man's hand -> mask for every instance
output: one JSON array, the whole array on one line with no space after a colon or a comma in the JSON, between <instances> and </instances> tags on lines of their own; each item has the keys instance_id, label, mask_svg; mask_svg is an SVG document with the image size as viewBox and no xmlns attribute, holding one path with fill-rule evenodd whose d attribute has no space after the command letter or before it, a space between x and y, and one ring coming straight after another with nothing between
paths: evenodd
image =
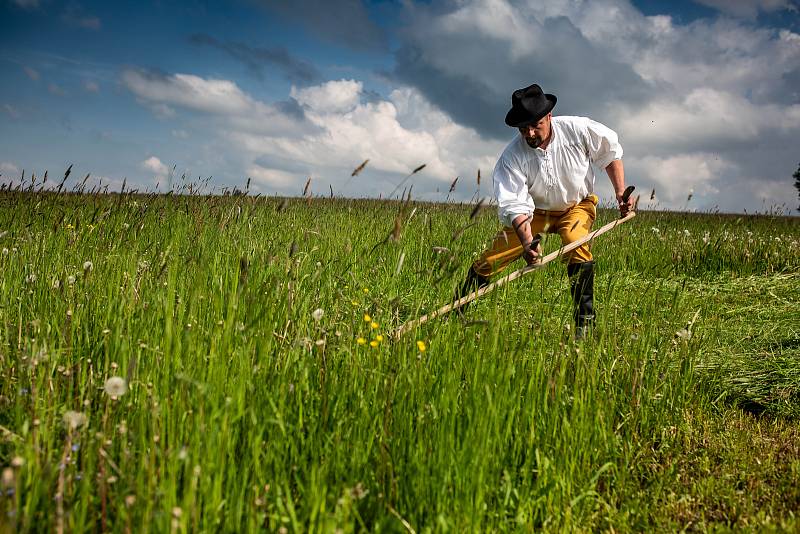
<instances>
[{"instance_id":1,"label":"man's hand","mask_svg":"<svg viewBox=\"0 0 800 534\"><path fill-rule=\"evenodd\" d=\"M523 256L529 267L539 261L541 256L541 246L540 241L541 237L537 233L530 242L523 244Z\"/></svg>"},{"instance_id":2,"label":"man's hand","mask_svg":"<svg viewBox=\"0 0 800 534\"><path fill-rule=\"evenodd\" d=\"M629 195L627 199L623 199L623 192L619 192L616 196L621 217L625 217L633 207L633 198Z\"/></svg>"},{"instance_id":3,"label":"man's hand","mask_svg":"<svg viewBox=\"0 0 800 534\"><path fill-rule=\"evenodd\" d=\"M622 160L613 160L605 169L616 193L616 197L620 211L622 217L626 216L633 206L630 198L625 199L624 196L625 189L624 166Z\"/></svg>"}]
</instances>

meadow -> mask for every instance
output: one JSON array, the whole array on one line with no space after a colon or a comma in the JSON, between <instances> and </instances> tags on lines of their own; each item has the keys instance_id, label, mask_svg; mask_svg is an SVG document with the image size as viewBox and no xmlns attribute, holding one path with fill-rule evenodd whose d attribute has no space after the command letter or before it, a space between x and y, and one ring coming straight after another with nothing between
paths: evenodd
<instances>
[{"instance_id":1,"label":"meadow","mask_svg":"<svg viewBox=\"0 0 800 534\"><path fill-rule=\"evenodd\" d=\"M800 219L780 216L671 213L641 209L632 221L597 239L592 248L599 261L595 295L599 323L592 339L573 342L567 271L560 262L522 278L477 301L467 311L427 323L398 340L390 339L394 328L448 302L471 262L498 228L495 209L464 204L309 198L283 199L247 195L61 193L5 189L0 196L0 531L226 532L273 531L342 532L756 530L800 530L800 271ZM603 208L595 226L619 215ZM551 237L544 250L558 247Z\"/></svg>"}]
</instances>

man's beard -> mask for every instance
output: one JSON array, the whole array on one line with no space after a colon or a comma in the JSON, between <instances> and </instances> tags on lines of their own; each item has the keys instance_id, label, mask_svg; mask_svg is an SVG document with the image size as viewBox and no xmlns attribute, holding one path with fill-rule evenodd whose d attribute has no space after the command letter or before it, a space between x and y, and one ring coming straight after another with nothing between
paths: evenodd
<instances>
[{"instance_id":1,"label":"man's beard","mask_svg":"<svg viewBox=\"0 0 800 534\"><path fill-rule=\"evenodd\" d=\"M543 140L539 137L537 136L533 138L525 138L526 143L532 148L537 148L541 145Z\"/></svg>"}]
</instances>

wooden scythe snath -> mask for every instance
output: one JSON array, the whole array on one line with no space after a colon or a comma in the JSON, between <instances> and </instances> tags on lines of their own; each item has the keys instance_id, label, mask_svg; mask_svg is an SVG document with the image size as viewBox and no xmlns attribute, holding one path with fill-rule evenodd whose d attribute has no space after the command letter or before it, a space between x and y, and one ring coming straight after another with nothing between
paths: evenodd
<instances>
[{"instance_id":1,"label":"wooden scythe snath","mask_svg":"<svg viewBox=\"0 0 800 534\"><path fill-rule=\"evenodd\" d=\"M457 300L417 319L406 323L393 332L392 337L397 340L406 333L435 318L457 309L489 293L497 288L526 274L543 268L550 262L592 240L598 236L610 231L635 217L636 212L631 210L626 216L613 221L577 240L572 242L545 256L537 263L519 269L507 275L488 285L478 289L468 295Z\"/></svg>"}]
</instances>

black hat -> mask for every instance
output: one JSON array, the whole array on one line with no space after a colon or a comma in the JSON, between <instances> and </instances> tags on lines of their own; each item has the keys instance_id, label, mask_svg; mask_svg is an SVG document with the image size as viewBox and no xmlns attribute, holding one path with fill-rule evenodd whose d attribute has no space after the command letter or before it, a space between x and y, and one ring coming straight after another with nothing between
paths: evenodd
<instances>
[{"instance_id":1,"label":"black hat","mask_svg":"<svg viewBox=\"0 0 800 534\"><path fill-rule=\"evenodd\" d=\"M528 87L514 91L512 95L512 107L506 115L505 122L508 126L515 127L519 127L536 123L553 109L557 101L557 96L550 94L544 94L541 88L538 84L533 84Z\"/></svg>"}]
</instances>

